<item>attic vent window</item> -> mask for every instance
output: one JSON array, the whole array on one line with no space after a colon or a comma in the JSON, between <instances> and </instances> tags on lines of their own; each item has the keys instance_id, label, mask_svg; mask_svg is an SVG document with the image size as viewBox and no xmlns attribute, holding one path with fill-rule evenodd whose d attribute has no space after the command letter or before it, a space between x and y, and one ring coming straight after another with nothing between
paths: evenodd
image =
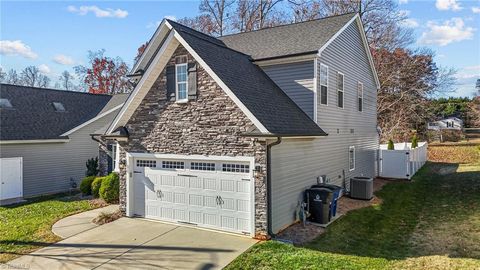
<instances>
[{"instance_id":1,"label":"attic vent window","mask_svg":"<svg viewBox=\"0 0 480 270\"><path fill-rule=\"evenodd\" d=\"M53 105L56 111L59 112L64 112L66 111L64 105L62 103L58 102L53 102Z\"/></svg>"},{"instance_id":2,"label":"attic vent window","mask_svg":"<svg viewBox=\"0 0 480 270\"><path fill-rule=\"evenodd\" d=\"M2 98L0 100L0 108L12 108L12 104L11 103L8 99Z\"/></svg>"}]
</instances>

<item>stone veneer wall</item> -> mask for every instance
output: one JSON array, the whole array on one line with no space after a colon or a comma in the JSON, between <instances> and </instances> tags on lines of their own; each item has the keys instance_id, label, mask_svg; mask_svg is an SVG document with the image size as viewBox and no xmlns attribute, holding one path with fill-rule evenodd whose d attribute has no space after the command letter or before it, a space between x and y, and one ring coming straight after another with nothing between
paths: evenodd
<instances>
[{"instance_id":1,"label":"stone veneer wall","mask_svg":"<svg viewBox=\"0 0 480 270\"><path fill-rule=\"evenodd\" d=\"M267 235L266 160L266 144L253 138L238 136L253 129L254 125L207 73L202 67L197 64L197 98L186 103L178 103L166 99L166 82L165 69L161 74L128 122L126 126L129 132L129 142L120 142L120 183L121 191L120 198L121 210L125 212L126 184L126 157L125 152L137 152L194 155L239 156L250 156L255 158L255 165L261 169L255 172L255 236L260 237ZM196 62L183 47L179 46L175 52L168 65L174 65L175 56L182 55L188 55L188 62Z\"/></svg>"}]
</instances>

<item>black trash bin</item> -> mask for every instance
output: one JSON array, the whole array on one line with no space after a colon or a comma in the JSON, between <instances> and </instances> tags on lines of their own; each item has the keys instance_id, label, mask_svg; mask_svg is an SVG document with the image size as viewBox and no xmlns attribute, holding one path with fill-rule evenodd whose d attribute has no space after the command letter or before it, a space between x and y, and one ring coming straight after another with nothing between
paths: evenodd
<instances>
[{"instance_id":1,"label":"black trash bin","mask_svg":"<svg viewBox=\"0 0 480 270\"><path fill-rule=\"evenodd\" d=\"M333 197L333 190L326 188L310 188L305 191L305 197L307 204L307 210L310 214L310 221L322 224L327 224L330 220L331 216L331 212L330 207Z\"/></svg>"},{"instance_id":2,"label":"black trash bin","mask_svg":"<svg viewBox=\"0 0 480 270\"><path fill-rule=\"evenodd\" d=\"M339 196L343 188L342 187L330 184L320 183L322 184L316 184L311 186L311 188L327 188L332 190L333 191L333 195L331 207L331 215L332 217L336 216L337 209Z\"/></svg>"}]
</instances>

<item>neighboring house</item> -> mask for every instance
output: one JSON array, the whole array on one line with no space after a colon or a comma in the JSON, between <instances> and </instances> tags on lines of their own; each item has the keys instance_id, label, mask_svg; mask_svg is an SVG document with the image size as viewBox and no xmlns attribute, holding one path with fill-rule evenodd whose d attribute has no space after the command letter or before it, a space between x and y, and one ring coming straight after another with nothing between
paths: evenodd
<instances>
[{"instance_id":1,"label":"neighboring house","mask_svg":"<svg viewBox=\"0 0 480 270\"><path fill-rule=\"evenodd\" d=\"M462 130L464 125L462 119L455 117L446 117L448 118L441 119L433 122L429 122L427 128L431 130Z\"/></svg>"},{"instance_id":2,"label":"neighboring house","mask_svg":"<svg viewBox=\"0 0 480 270\"><path fill-rule=\"evenodd\" d=\"M98 157L98 143L92 140L90 135L100 128L110 123L126 99L128 95L97 95L86 93L1 84L0 95L0 166L1 181L0 190L0 201L8 200L66 191L72 189L72 182L76 183L78 188L79 180L85 176L87 158Z\"/></svg>"},{"instance_id":3,"label":"neighboring house","mask_svg":"<svg viewBox=\"0 0 480 270\"><path fill-rule=\"evenodd\" d=\"M295 222L297 206L305 189L316 183L318 177L325 175L329 182L348 188L349 177L358 176L375 177L378 145L376 110L378 81L359 15L349 14L217 38L211 37L169 20L163 20L131 74L137 81L134 91L103 136L104 143L113 147L116 154L114 170L120 173L120 203L127 216L139 216L249 235L260 238L275 234Z\"/></svg>"}]
</instances>

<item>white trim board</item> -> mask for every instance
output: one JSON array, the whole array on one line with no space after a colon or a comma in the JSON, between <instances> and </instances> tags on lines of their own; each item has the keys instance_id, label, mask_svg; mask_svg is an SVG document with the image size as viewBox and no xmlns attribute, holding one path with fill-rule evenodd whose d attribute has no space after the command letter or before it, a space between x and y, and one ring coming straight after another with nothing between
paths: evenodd
<instances>
[{"instance_id":1,"label":"white trim board","mask_svg":"<svg viewBox=\"0 0 480 270\"><path fill-rule=\"evenodd\" d=\"M373 60L366 37L363 25L361 21L361 19L358 13L349 21L336 33L318 50L318 56L320 57L323 51L341 34L349 27L352 22L356 21L360 35L362 39L365 51L367 55L369 62L374 78L378 90L380 88L380 84L376 70Z\"/></svg>"},{"instance_id":2,"label":"white trim board","mask_svg":"<svg viewBox=\"0 0 480 270\"><path fill-rule=\"evenodd\" d=\"M70 139L40 139L38 140L4 140L0 141L1 146L2 145L15 144L28 144L47 143L65 143L70 141Z\"/></svg>"},{"instance_id":3,"label":"white trim board","mask_svg":"<svg viewBox=\"0 0 480 270\"><path fill-rule=\"evenodd\" d=\"M124 103L121 104L91 119L72 129L60 135L61 136L67 136L80 129L90 124L95 121L100 119L121 108L124 104Z\"/></svg>"}]
</instances>

